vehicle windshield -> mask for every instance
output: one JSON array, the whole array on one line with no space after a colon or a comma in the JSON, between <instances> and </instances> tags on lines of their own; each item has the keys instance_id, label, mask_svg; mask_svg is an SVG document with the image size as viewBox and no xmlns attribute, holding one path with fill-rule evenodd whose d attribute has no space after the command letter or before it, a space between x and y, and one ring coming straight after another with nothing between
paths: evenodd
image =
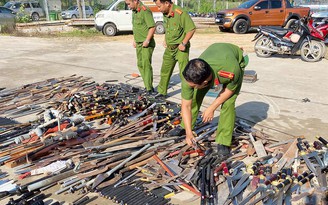
<instances>
[{"instance_id":1,"label":"vehicle windshield","mask_svg":"<svg viewBox=\"0 0 328 205\"><path fill-rule=\"evenodd\" d=\"M67 9L68 10L74 10L78 7L76 6L72 6Z\"/></svg>"},{"instance_id":2,"label":"vehicle windshield","mask_svg":"<svg viewBox=\"0 0 328 205\"><path fill-rule=\"evenodd\" d=\"M251 1L247 1L239 5L237 8L243 8L247 9L251 7L256 3L259 1L257 0L249 0Z\"/></svg>"},{"instance_id":3,"label":"vehicle windshield","mask_svg":"<svg viewBox=\"0 0 328 205\"><path fill-rule=\"evenodd\" d=\"M9 8L14 4L10 2L7 2L4 6L4 7Z\"/></svg>"}]
</instances>

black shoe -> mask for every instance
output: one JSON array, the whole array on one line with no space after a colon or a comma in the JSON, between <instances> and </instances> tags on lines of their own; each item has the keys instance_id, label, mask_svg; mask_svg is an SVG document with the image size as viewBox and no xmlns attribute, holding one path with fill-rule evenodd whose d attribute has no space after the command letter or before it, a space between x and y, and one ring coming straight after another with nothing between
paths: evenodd
<instances>
[{"instance_id":1,"label":"black shoe","mask_svg":"<svg viewBox=\"0 0 328 205\"><path fill-rule=\"evenodd\" d=\"M167 96L160 93L159 93L153 97L155 97L155 99L159 99L164 100Z\"/></svg>"},{"instance_id":2,"label":"black shoe","mask_svg":"<svg viewBox=\"0 0 328 205\"><path fill-rule=\"evenodd\" d=\"M185 135L185 129L179 125L177 127L169 131L167 135L170 136L180 136Z\"/></svg>"},{"instance_id":3,"label":"black shoe","mask_svg":"<svg viewBox=\"0 0 328 205\"><path fill-rule=\"evenodd\" d=\"M148 95L152 95L155 96L158 94L154 89L153 87L151 90L147 90Z\"/></svg>"},{"instance_id":4,"label":"black shoe","mask_svg":"<svg viewBox=\"0 0 328 205\"><path fill-rule=\"evenodd\" d=\"M145 88L145 95L152 98L155 98L156 95L158 95L157 91L154 90L154 88L150 89L152 90L146 90Z\"/></svg>"},{"instance_id":5,"label":"black shoe","mask_svg":"<svg viewBox=\"0 0 328 205\"><path fill-rule=\"evenodd\" d=\"M154 88L149 89L151 90L147 90L148 93L153 93L154 92Z\"/></svg>"},{"instance_id":6,"label":"black shoe","mask_svg":"<svg viewBox=\"0 0 328 205\"><path fill-rule=\"evenodd\" d=\"M225 160L230 157L231 153L229 152L231 152L231 148L227 146L219 144L217 146L218 159L219 158L223 160Z\"/></svg>"}]
</instances>

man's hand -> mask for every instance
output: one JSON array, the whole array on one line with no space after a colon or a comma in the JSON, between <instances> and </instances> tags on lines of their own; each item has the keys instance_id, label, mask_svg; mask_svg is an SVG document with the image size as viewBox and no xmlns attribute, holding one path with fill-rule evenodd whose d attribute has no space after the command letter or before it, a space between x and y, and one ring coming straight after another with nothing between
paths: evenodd
<instances>
[{"instance_id":1,"label":"man's hand","mask_svg":"<svg viewBox=\"0 0 328 205\"><path fill-rule=\"evenodd\" d=\"M186 142L189 146L193 146L195 144L196 140L192 132L188 133L186 133Z\"/></svg>"},{"instance_id":2,"label":"man's hand","mask_svg":"<svg viewBox=\"0 0 328 205\"><path fill-rule=\"evenodd\" d=\"M186 46L182 44L178 44L180 45L178 47L180 51L185 51L186 50Z\"/></svg>"},{"instance_id":3,"label":"man's hand","mask_svg":"<svg viewBox=\"0 0 328 205\"><path fill-rule=\"evenodd\" d=\"M148 47L150 42L147 40L146 39L143 43L143 47L147 48Z\"/></svg>"},{"instance_id":4,"label":"man's hand","mask_svg":"<svg viewBox=\"0 0 328 205\"><path fill-rule=\"evenodd\" d=\"M136 48L136 43L137 42L133 41L133 47Z\"/></svg>"},{"instance_id":5,"label":"man's hand","mask_svg":"<svg viewBox=\"0 0 328 205\"><path fill-rule=\"evenodd\" d=\"M166 42L164 40L162 44L165 49L167 46Z\"/></svg>"},{"instance_id":6,"label":"man's hand","mask_svg":"<svg viewBox=\"0 0 328 205\"><path fill-rule=\"evenodd\" d=\"M212 121L214 116L214 111L216 110L214 110L210 107L209 107L203 112L202 116L203 122L208 122Z\"/></svg>"}]
</instances>

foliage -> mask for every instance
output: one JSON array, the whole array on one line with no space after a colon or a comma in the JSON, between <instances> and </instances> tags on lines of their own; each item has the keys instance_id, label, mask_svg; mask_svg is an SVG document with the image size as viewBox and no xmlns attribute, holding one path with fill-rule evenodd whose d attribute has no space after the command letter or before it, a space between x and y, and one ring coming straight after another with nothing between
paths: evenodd
<instances>
[{"instance_id":1,"label":"foliage","mask_svg":"<svg viewBox=\"0 0 328 205\"><path fill-rule=\"evenodd\" d=\"M202 13L208 13L213 11L213 5L212 5L213 3L209 1L205 0L201 0L200 4L201 2L201 5L200 10L197 12Z\"/></svg>"},{"instance_id":2,"label":"foliage","mask_svg":"<svg viewBox=\"0 0 328 205\"><path fill-rule=\"evenodd\" d=\"M98 13L99 11L104 9L107 7L104 5L102 5L98 3L96 4L94 4L93 8L94 14Z\"/></svg>"},{"instance_id":3,"label":"foliage","mask_svg":"<svg viewBox=\"0 0 328 205\"><path fill-rule=\"evenodd\" d=\"M200 13L208 13L217 12L224 9L230 8L234 8L238 6L242 1L238 0L195 0L178 0L178 3L180 6L182 1L183 1L184 9L188 11ZM199 4L199 8L198 10L198 6ZM214 2L214 1L215 1L215 5Z\"/></svg>"},{"instance_id":4,"label":"foliage","mask_svg":"<svg viewBox=\"0 0 328 205\"><path fill-rule=\"evenodd\" d=\"M21 6L19 10L16 14L16 21L19 23L26 23L31 22L31 18L29 14L25 12L24 7L24 6L22 3Z\"/></svg>"}]
</instances>

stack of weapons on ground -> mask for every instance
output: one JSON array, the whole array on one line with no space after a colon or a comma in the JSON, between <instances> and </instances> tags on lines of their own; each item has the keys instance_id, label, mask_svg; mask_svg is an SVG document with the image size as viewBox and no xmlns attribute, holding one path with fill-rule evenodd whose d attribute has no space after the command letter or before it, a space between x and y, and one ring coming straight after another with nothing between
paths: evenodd
<instances>
[{"instance_id":1,"label":"stack of weapons on ground","mask_svg":"<svg viewBox=\"0 0 328 205\"><path fill-rule=\"evenodd\" d=\"M8 204L41 204L47 196L38 193L56 185L61 185L54 195L76 193L80 195L72 204L86 204L90 199L89 192L98 192L100 196L121 204L169 204L171 198L185 198L188 192L192 197L185 199L184 203L200 198L201 204L255 204L261 202L265 204L285 204L310 202L321 203L327 199L327 168L328 162L327 141L320 136L317 141L310 143L301 138L287 140L282 142L250 127L245 121L237 120L235 129L231 156L224 161L217 157L214 136L217 126L197 121L195 131L197 142L192 146L185 145L184 136L168 136L168 132L178 125L181 119L179 105L166 101L160 101L143 90L129 85L104 83L100 85L81 77L72 76L67 78L53 79L24 86L14 89L0 91L1 116L15 118L37 113L38 119L24 124L13 122L1 126L0 135L1 148L0 155L0 162L14 169L16 176L9 176L5 173L0 174L0 197L20 195L18 199L11 199ZM39 176L38 180L26 182L31 176ZM19 179L16 183L8 179Z\"/></svg>"}]
</instances>

